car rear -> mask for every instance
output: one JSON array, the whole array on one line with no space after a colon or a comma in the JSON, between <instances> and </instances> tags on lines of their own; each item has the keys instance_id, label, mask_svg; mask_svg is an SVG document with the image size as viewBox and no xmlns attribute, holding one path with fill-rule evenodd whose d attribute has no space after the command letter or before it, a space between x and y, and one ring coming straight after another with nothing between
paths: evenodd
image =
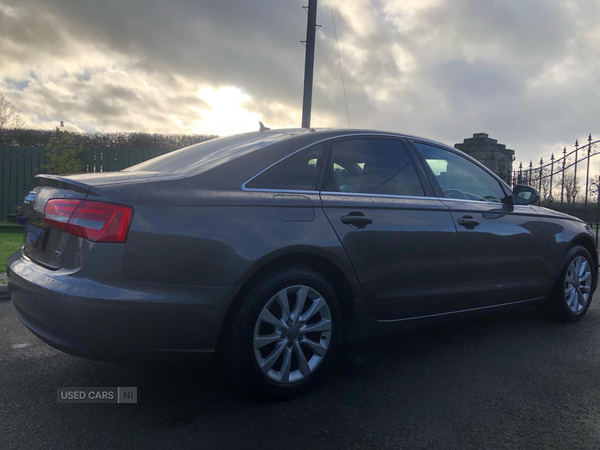
<instances>
[{"instance_id":1,"label":"car rear","mask_svg":"<svg viewBox=\"0 0 600 450\"><path fill-rule=\"evenodd\" d=\"M216 305L229 304L223 300L233 297L233 289L140 282L126 278L123 272L123 262L130 228L135 218L135 206L102 199L102 188L106 186L151 183L161 177L156 174L139 173L123 174L127 181L115 181L116 174L70 177L38 176L22 208L22 214L28 219L24 244L8 261L8 278L14 309L20 320L38 336L55 347L73 354L102 359L127 359L153 354L167 357L175 353L212 354L219 328L208 326L198 329L199 318L215 316ZM220 317L226 314L219 310Z\"/></svg>"}]
</instances>

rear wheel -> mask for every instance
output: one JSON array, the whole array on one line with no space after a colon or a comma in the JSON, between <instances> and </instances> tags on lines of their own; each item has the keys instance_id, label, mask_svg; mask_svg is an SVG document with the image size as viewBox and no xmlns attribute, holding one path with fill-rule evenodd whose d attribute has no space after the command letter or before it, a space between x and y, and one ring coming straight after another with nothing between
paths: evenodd
<instances>
[{"instance_id":1,"label":"rear wheel","mask_svg":"<svg viewBox=\"0 0 600 450\"><path fill-rule=\"evenodd\" d=\"M241 387L250 393L278 397L289 397L301 393L321 378L331 366L339 347L342 329L341 311L335 292L327 280L317 273L305 267L289 267L266 276L254 284L230 318L224 331L223 344L220 349L227 373Z\"/></svg>"},{"instance_id":2,"label":"rear wheel","mask_svg":"<svg viewBox=\"0 0 600 450\"><path fill-rule=\"evenodd\" d=\"M550 319L562 322L574 322L581 319L589 308L593 295L597 270L589 253L586 249L580 246L574 246L566 255L559 270L552 294L549 299L538 305L538 309L542 315Z\"/></svg>"}]
</instances>

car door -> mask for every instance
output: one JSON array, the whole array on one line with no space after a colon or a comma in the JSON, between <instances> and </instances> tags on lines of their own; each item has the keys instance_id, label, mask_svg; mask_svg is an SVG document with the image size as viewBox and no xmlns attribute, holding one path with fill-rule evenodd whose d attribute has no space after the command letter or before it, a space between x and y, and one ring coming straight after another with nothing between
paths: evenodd
<instances>
[{"instance_id":1,"label":"car door","mask_svg":"<svg viewBox=\"0 0 600 450\"><path fill-rule=\"evenodd\" d=\"M433 198L433 189L409 146L395 137L357 136L333 141L325 167L326 173L321 198L324 211L347 252L364 292L369 309L374 317L381 320L401 319L445 312L460 308L454 301L454 279L457 261L457 237L452 217L447 208L439 199Z\"/></svg>"},{"instance_id":2,"label":"car door","mask_svg":"<svg viewBox=\"0 0 600 450\"><path fill-rule=\"evenodd\" d=\"M457 150L440 147L415 140L414 144L436 190L449 210L456 225L458 236L458 268L456 276L456 295L467 307L474 308L527 300L544 296L549 292L551 281L544 270L544 250L542 244L543 229L540 218L530 206L505 204L501 201L510 191L489 171Z\"/></svg>"}]
</instances>

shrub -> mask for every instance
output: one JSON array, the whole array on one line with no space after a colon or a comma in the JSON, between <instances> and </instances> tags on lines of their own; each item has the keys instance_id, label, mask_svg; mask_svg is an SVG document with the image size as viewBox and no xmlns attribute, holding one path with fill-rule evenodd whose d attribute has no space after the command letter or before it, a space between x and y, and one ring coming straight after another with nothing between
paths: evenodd
<instances>
[{"instance_id":1,"label":"shrub","mask_svg":"<svg viewBox=\"0 0 600 450\"><path fill-rule=\"evenodd\" d=\"M81 173L83 170L81 160L81 154L83 147L83 143L77 143L75 137L70 133L57 127L53 136L49 138L48 143L45 147L48 151L51 158L51 163L43 166L47 173L52 174L70 174Z\"/></svg>"}]
</instances>

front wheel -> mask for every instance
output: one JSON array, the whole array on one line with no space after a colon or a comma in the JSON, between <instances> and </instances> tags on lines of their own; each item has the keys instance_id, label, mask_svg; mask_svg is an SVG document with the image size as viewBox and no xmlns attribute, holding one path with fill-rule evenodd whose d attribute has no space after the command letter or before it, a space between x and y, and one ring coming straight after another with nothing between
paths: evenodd
<instances>
[{"instance_id":1,"label":"front wheel","mask_svg":"<svg viewBox=\"0 0 600 450\"><path fill-rule=\"evenodd\" d=\"M551 296L537 307L542 315L550 319L562 322L574 322L581 319L589 309L594 291L597 269L589 252L584 247L574 246L566 255L559 270Z\"/></svg>"},{"instance_id":2,"label":"front wheel","mask_svg":"<svg viewBox=\"0 0 600 450\"><path fill-rule=\"evenodd\" d=\"M275 397L289 397L301 393L323 376L332 363L340 343L341 333L341 310L333 288L321 275L305 267L290 267L264 277L255 283L233 313L224 331L224 345L220 348L228 375L241 387L250 393Z\"/></svg>"}]
</instances>

